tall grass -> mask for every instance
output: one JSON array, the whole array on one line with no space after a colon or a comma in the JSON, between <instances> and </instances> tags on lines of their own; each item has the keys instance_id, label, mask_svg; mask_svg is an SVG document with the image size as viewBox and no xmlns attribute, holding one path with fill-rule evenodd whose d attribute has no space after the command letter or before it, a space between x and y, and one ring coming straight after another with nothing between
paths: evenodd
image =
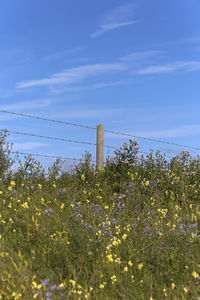
<instances>
[{"instance_id":1,"label":"tall grass","mask_svg":"<svg viewBox=\"0 0 200 300\"><path fill-rule=\"evenodd\" d=\"M134 299L154 300L163 299L199 299L200 293L200 158L193 159L188 152L184 152L169 163L159 152L150 152L147 157L138 158L139 147L136 142L130 140L117 150L113 158L108 157L104 169L97 169L91 165L91 156L88 152L81 163L70 173L60 174L58 160L46 175L38 163L28 156L17 173L9 171L5 177L6 166L1 172L0 195L0 299L121 299L125 300ZM8 159L5 153L8 149L2 150L1 163L5 167ZM1 140L2 147L5 141L5 136Z\"/></svg>"}]
</instances>

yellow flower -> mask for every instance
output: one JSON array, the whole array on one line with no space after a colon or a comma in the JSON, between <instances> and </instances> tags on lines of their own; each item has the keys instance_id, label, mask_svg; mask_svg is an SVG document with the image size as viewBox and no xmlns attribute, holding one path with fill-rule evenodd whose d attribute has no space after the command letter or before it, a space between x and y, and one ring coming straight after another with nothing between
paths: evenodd
<instances>
[{"instance_id":1,"label":"yellow flower","mask_svg":"<svg viewBox=\"0 0 200 300\"><path fill-rule=\"evenodd\" d=\"M12 186L9 186L8 189L9 191L12 190Z\"/></svg>"},{"instance_id":2,"label":"yellow flower","mask_svg":"<svg viewBox=\"0 0 200 300\"><path fill-rule=\"evenodd\" d=\"M184 289L185 293L189 292L188 291L186 287Z\"/></svg>"},{"instance_id":3,"label":"yellow flower","mask_svg":"<svg viewBox=\"0 0 200 300\"><path fill-rule=\"evenodd\" d=\"M104 287L104 284L100 284L99 287L101 289L105 288Z\"/></svg>"},{"instance_id":4,"label":"yellow flower","mask_svg":"<svg viewBox=\"0 0 200 300\"><path fill-rule=\"evenodd\" d=\"M63 209L64 208L64 204L62 202L60 208Z\"/></svg>"},{"instance_id":5,"label":"yellow flower","mask_svg":"<svg viewBox=\"0 0 200 300\"><path fill-rule=\"evenodd\" d=\"M126 267L128 266L124 267L124 271L127 272L128 271L128 267Z\"/></svg>"},{"instance_id":6,"label":"yellow flower","mask_svg":"<svg viewBox=\"0 0 200 300\"><path fill-rule=\"evenodd\" d=\"M75 285L75 281L70 279L69 281L74 287Z\"/></svg>"},{"instance_id":7,"label":"yellow flower","mask_svg":"<svg viewBox=\"0 0 200 300\"><path fill-rule=\"evenodd\" d=\"M193 271L192 274L193 277L195 278L199 276L197 272Z\"/></svg>"},{"instance_id":8,"label":"yellow flower","mask_svg":"<svg viewBox=\"0 0 200 300\"><path fill-rule=\"evenodd\" d=\"M176 288L175 287L175 284L173 282L171 285L172 289Z\"/></svg>"},{"instance_id":9,"label":"yellow flower","mask_svg":"<svg viewBox=\"0 0 200 300\"><path fill-rule=\"evenodd\" d=\"M110 255L107 255L107 258L109 262L113 262L113 259L112 254L108 254Z\"/></svg>"},{"instance_id":10,"label":"yellow flower","mask_svg":"<svg viewBox=\"0 0 200 300\"><path fill-rule=\"evenodd\" d=\"M84 181L85 179L85 174L82 174L81 176L81 180Z\"/></svg>"},{"instance_id":11,"label":"yellow flower","mask_svg":"<svg viewBox=\"0 0 200 300\"><path fill-rule=\"evenodd\" d=\"M114 276L111 276L111 280L114 281L116 281L116 275L112 275Z\"/></svg>"},{"instance_id":12,"label":"yellow flower","mask_svg":"<svg viewBox=\"0 0 200 300\"><path fill-rule=\"evenodd\" d=\"M129 266L133 266L133 264L130 260L128 263Z\"/></svg>"},{"instance_id":13,"label":"yellow flower","mask_svg":"<svg viewBox=\"0 0 200 300\"><path fill-rule=\"evenodd\" d=\"M123 234L122 239L125 240L127 236L127 234Z\"/></svg>"},{"instance_id":14,"label":"yellow flower","mask_svg":"<svg viewBox=\"0 0 200 300\"><path fill-rule=\"evenodd\" d=\"M26 202L22 204L21 207L25 208L29 208L28 203Z\"/></svg>"},{"instance_id":15,"label":"yellow flower","mask_svg":"<svg viewBox=\"0 0 200 300\"><path fill-rule=\"evenodd\" d=\"M143 268L143 263L139 263L141 264L138 264L138 268L139 270Z\"/></svg>"},{"instance_id":16,"label":"yellow flower","mask_svg":"<svg viewBox=\"0 0 200 300\"><path fill-rule=\"evenodd\" d=\"M0 195L1 194L4 192L0 191Z\"/></svg>"},{"instance_id":17,"label":"yellow flower","mask_svg":"<svg viewBox=\"0 0 200 300\"><path fill-rule=\"evenodd\" d=\"M42 185L40 184L38 184L38 188L41 189L42 187Z\"/></svg>"},{"instance_id":18,"label":"yellow flower","mask_svg":"<svg viewBox=\"0 0 200 300\"><path fill-rule=\"evenodd\" d=\"M16 186L15 181L11 181L10 184L11 186L15 186L15 184Z\"/></svg>"}]
</instances>

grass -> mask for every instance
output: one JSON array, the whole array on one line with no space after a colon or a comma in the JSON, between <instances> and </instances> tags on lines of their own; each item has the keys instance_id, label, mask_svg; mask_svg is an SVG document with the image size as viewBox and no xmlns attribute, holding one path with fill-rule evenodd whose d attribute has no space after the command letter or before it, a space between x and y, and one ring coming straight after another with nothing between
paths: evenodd
<instances>
[{"instance_id":1,"label":"grass","mask_svg":"<svg viewBox=\"0 0 200 300\"><path fill-rule=\"evenodd\" d=\"M84 161L71 173L65 173L58 176L54 168L47 176L37 170L34 174L34 162L28 157L26 161L26 168L16 173L11 172L0 182L0 299L120 299L124 300L135 299L153 300L166 299L199 299L200 293L200 158L192 159L188 152L184 152L172 162L168 162L158 153L150 153L145 159L137 157L139 146L131 140L123 148L116 150L115 157L107 159L105 168L97 170L90 165L90 154L86 155Z\"/></svg>"}]
</instances>

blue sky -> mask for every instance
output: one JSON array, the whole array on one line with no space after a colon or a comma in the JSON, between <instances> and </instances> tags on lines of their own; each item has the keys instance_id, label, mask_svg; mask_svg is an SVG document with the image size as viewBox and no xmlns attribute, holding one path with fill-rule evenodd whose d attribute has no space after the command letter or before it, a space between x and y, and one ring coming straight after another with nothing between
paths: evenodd
<instances>
[{"instance_id":1,"label":"blue sky","mask_svg":"<svg viewBox=\"0 0 200 300\"><path fill-rule=\"evenodd\" d=\"M0 109L96 127L99 123L103 124L105 129L187 145L200 147L200 123L199 119L200 103L200 20L199 16L200 6L199 0L170 0L166 1L154 0L120 1L116 0L88 1L19 0L15 1L8 0L0 2ZM96 143L96 132L91 130L62 125L0 113L1 128L37 134ZM79 158L88 150L95 161L95 146L58 142L32 137L9 134L8 142L13 142L13 150L25 152ZM159 149L172 157L185 148L150 142L138 139L141 150L148 152L150 148ZM118 147L129 138L105 133L105 144ZM190 154L199 154L199 151L190 150ZM45 164L51 161L46 159Z\"/></svg>"}]
</instances>

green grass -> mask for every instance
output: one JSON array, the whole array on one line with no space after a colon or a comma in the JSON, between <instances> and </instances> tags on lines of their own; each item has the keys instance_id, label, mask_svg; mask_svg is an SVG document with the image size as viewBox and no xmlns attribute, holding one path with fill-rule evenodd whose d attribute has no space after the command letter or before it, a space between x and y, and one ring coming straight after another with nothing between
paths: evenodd
<instances>
[{"instance_id":1,"label":"green grass","mask_svg":"<svg viewBox=\"0 0 200 300\"><path fill-rule=\"evenodd\" d=\"M135 299L155 299L198 299L200 293L200 159L193 159L185 151L171 166L158 152L154 157L152 153L146 158L138 159L136 145L131 142L117 152L115 158L108 159L104 169L98 170L89 166L89 156L70 174L66 173L60 176L32 175L25 172L11 173L0 184L0 299L120 299L124 300ZM31 161L27 157L27 162L31 165ZM127 159L128 163L122 163Z\"/></svg>"}]
</instances>

